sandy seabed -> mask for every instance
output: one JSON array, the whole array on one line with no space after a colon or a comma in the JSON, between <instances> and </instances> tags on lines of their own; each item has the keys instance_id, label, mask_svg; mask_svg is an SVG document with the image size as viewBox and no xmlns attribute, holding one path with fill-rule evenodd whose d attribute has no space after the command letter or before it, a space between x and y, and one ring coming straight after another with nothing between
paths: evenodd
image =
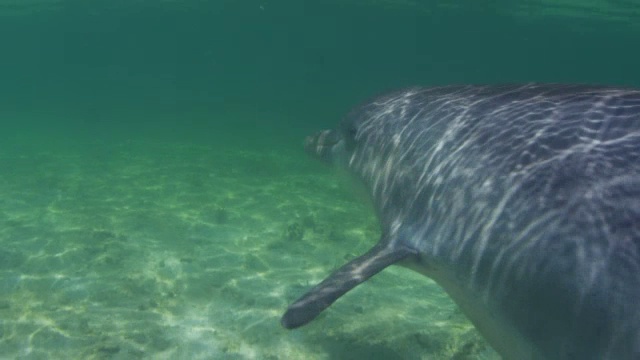
<instances>
[{"instance_id":1,"label":"sandy seabed","mask_svg":"<svg viewBox=\"0 0 640 360\"><path fill-rule=\"evenodd\" d=\"M498 358L451 301L431 280L407 270L393 266L343 297L310 325L288 332L278 322L287 305L341 264L363 252L378 241L378 225L369 208L353 192L343 179L297 151L277 150L267 152L167 143L128 142L90 146L91 151L67 151L0 156L0 358L15 359L479 359Z\"/></svg>"}]
</instances>

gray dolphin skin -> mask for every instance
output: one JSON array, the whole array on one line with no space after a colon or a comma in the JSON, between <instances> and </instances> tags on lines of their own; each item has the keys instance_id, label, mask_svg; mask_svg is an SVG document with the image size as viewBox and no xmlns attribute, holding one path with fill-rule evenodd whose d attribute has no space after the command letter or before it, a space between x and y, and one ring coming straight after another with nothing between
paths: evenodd
<instances>
[{"instance_id":1,"label":"gray dolphin skin","mask_svg":"<svg viewBox=\"0 0 640 360\"><path fill-rule=\"evenodd\" d=\"M381 239L371 250L343 266L288 307L280 323L286 328L296 328L309 322L341 296L391 264L401 264L432 278L446 291L495 350L506 359L640 359L640 90L597 86L546 84L412 88L379 97L351 111L336 130L324 131L306 139L306 151L318 158L345 168L368 188L381 225Z\"/></svg>"}]
</instances>

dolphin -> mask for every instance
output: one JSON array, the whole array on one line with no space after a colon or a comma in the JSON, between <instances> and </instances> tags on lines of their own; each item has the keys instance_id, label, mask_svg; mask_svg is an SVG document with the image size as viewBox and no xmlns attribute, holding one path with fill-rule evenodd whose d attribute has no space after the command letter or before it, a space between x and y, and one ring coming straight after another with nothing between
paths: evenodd
<instances>
[{"instance_id":1,"label":"dolphin","mask_svg":"<svg viewBox=\"0 0 640 360\"><path fill-rule=\"evenodd\" d=\"M410 88L377 97L352 110L336 129L319 132L305 140L306 151L321 160L342 167L364 184L370 195L381 226L381 239L367 252L344 265L289 306L280 323L289 330L307 324L341 296L391 264L403 265L432 279L444 289L493 348L505 359L640 359L640 90L616 87L555 84L524 84L520 85L470 85Z\"/></svg>"}]
</instances>

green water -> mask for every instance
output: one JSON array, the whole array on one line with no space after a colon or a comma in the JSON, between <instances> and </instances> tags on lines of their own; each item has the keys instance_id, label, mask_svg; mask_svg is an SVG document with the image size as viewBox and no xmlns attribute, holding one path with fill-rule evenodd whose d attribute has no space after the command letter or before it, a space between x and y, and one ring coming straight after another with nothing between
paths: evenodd
<instances>
[{"instance_id":1,"label":"green water","mask_svg":"<svg viewBox=\"0 0 640 360\"><path fill-rule=\"evenodd\" d=\"M630 1L441 1L245 1L122 1L0 0L0 359L488 359L498 358L446 296L432 281L402 268L390 268L344 297L307 327L290 332L280 328L279 317L289 303L335 268L377 242L378 226L367 204L342 177L303 156L301 140L314 131L333 126L351 106L375 94L402 86L539 81L640 86L640 5Z\"/></svg>"}]
</instances>

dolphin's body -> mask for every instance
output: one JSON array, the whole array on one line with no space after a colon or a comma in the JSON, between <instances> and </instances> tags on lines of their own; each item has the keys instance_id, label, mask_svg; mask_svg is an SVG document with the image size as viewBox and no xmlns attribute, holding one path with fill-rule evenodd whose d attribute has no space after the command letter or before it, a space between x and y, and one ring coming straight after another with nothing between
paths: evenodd
<instances>
[{"instance_id":1,"label":"dolphin's body","mask_svg":"<svg viewBox=\"0 0 640 360\"><path fill-rule=\"evenodd\" d=\"M306 324L343 294L391 264L405 265L435 280L451 296L495 350L508 359L640 359L640 91L610 87L530 84L519 86L458 86L410 89L380 97L353 110L336 130L324 131L306 140L307 151L322 159L343 166L363 182L369 190L382 227L382 238L370 251L343 266L290 306L281 321L284 327L293 328Z\"/></svg>"}]
</instances>

